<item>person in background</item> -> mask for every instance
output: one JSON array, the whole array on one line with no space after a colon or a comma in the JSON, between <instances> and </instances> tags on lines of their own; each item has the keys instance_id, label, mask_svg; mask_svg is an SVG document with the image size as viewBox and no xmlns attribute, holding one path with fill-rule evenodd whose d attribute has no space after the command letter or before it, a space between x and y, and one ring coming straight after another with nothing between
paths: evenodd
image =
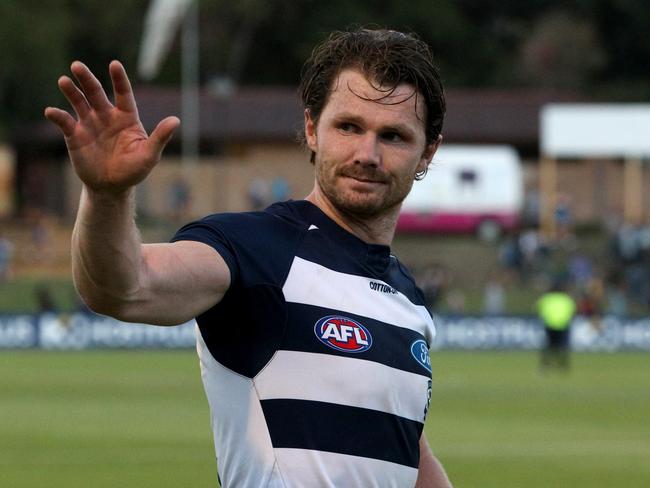
<instances>
[{"instance_id":1,"label":"person in background","mask_svg":"<svg viewBox=\"0 0 650 488\"><path fill-rule=\"evenodd\" d=\"M7 281L11 277L12 265L12 261L14 250L14 246L11 241L7 238L0 236L0 283Z\"/></svg>"},{"instance_id":2,"label":"person in background","mask_svg":"<svg viewBox=\"0 0 650 488\"><path fill-rule=\"evenodd\" d=\"M505 290L503 282L503 278L498 271L493 271L485 284L483 294L483 313L487 316L496 316L504 314L506 303Z\"/></svg>"},{"instance_id":3,"label":"person in background","mask_svg":"<svg viewBox=\"0 0 650 488\"><path fill-rule=\"evenodd\" d=\"M568 371L570 364L569 356L570 352L570 327L576 312L577 306L575 301L565 290L563 283L555 283L549 291L541 296L537 302L537 311L545 329L546 341L541 353L540 366L541 371L554 367L564 371Z\"/></svg>"}]
</instances>

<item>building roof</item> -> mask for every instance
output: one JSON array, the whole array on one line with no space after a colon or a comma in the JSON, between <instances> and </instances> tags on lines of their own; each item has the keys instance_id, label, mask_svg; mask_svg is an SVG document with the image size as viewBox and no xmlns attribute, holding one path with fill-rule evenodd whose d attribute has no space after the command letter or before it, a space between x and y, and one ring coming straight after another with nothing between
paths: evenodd
<instances>
[{"instance_id":1,"label":"building roof","mask_svg":"<svg viewBox=\"0 0 650 488\"><path fill-rule=\"evenodd\" d=\"M522 149L537 152L540 108L546 103L580 101L579 97L571 94L535 90L515 89L448 89L447 94L447 112L443 133L446 141L469 143L497 143L512 144ZM295 140L303 125L303 114L296 90L292 88L250 87L238 89L229 96L219 95L203 89L200 94L200 133L202 141L233 142L267 141L272 142L290 142ZM146 129L150 130L163 118L169 115L181 116L181 95L178 89L148 86L138 86L135 91L141 118ZM44 121L35 126L15 132L16 142L40 143L45 145L62 143L58 131L50 124Z\"/></svg>"}]
</instances>

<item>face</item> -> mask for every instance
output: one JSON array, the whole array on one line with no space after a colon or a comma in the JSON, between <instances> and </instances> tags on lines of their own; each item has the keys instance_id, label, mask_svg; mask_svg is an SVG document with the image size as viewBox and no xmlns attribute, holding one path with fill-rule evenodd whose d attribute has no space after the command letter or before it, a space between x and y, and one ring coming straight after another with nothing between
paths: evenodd
<instances>
[{"instance_id":1,"label":"face","mask_svg":"<svg viewBox=\"0 0 650 488\"><path fill-rule=\"evenodd\" d=\"M400 205L410 190L416 174L426 168L440 142L426 145L422 96L416 97L412 85L398 85L390 96L374 87L361 72L349 69L342 71L335 81L328 100L317 122L306 111L305 126L307 145L315 153L316 189L339 211L363 217L374 217L389 213L397 214Z\"/></svg>"}]
</instances>

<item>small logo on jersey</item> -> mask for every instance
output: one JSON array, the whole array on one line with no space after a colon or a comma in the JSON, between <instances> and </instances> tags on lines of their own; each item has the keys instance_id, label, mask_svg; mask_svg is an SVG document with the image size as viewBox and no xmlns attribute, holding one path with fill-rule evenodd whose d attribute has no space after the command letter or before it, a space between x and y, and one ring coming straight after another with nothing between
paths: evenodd
<instances>
[{"instance_id":1,"label":"small logo on jersey","mask_svg":"<svg viewBox=\"0 0 650 488\"><path fill-rule=\"evenodd\" d=\"M369 285L371 290L385 293L396 294L398 293L397 290L390 286L382 283L371 281L370 280Z\"/></svg>"},{"instance_id":2,"label":"small logo on jersey","mask_svg":"<svg viewBox=\"0 0 650 488\"><path fill-rule=\"evenodd\" d=\"M412 343L411 348L411 353L415 360L431 374L432 371L429 353L429 349L426 342L421 339Z\"/></svg>"},{"instance_id":3,"label":"small logo on jersey","mask_svg":"<svg viewBox=\"0 0 650 488\"><path fill-rule=\"evenodd\" d=\"M314 331L319 340L327 346L339 351L354 353L362 352L368 350L372 344L372 338L368 330L358 322L352 319L341 316L326 316L316 322Z\"/></svg>"}]
</instances>

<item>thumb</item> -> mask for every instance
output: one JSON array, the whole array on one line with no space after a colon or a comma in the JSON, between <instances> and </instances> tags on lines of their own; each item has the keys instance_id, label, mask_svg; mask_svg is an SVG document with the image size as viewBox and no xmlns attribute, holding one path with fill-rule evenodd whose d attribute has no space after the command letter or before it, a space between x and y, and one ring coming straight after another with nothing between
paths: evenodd
<instances>
[{"instance_id":1,"label":"thumb","mask_svg":"<svg viewBox=\"0 0 650 488\"><path fill-rule=\"evenodd\" d=\"M170 116L162 120L151 133L148 140L151 149L159 158L167 144L180 124L180 119L174 116Z\"/></svg>"}]
</instances>

